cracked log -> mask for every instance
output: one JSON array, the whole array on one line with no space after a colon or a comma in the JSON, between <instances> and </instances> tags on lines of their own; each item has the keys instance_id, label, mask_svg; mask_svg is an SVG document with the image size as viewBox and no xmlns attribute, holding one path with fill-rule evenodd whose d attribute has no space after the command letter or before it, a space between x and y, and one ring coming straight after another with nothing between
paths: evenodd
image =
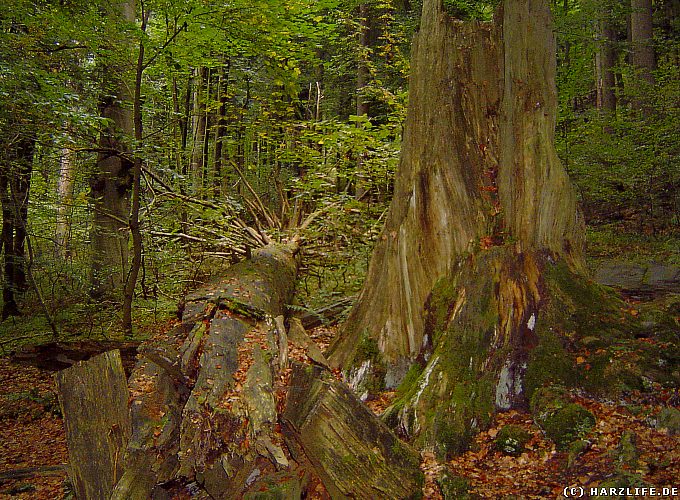
<instances>
[{"instance_id":1,"label":"cracked log","mask_svg":"<svg viewBox=\"0 0 680 500\"><path fill-rule=\"evenodd\" d=\"M419 453L403 442L363 405L342 380L328 368L328 361L306 333L299 319L284 320L285 305L291 300L297 267L292 246L269 245L253 253L253 258L231 267L224 279L187 297L181 325L139 347L139 359L129 379L129 404L119 402L130 414L131 431L122 465L116 469L117 483L111 494L96 497L118 499L169 498L190 490L200 498L300 498L322 483L331 498L365 498L368 492L372 498L406 498L419 495L422 481ZM88 411L95 413L102 408L93 400ZM94 447L88 451L95 460L100 450Z\"/></svg>"}]
</instances>

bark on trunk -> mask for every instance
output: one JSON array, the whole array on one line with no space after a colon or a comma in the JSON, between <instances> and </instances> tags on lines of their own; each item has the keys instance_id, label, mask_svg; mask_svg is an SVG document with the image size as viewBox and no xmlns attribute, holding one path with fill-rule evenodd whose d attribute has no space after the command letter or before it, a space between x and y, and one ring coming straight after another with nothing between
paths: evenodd
<instances>
[{"instance_id":1,"label":"bark on trunk","mask_svg":"<svg viewBox=\"0 0 680 500\"><path fill-rule=\"evenodd\" d=\"M94 207L94 221L92 229L92 263L91 292L94 297L101 297L122 290L128 267L128 221L130 205L129 199L132 182L132 161L127 155L129 151L128 142L133 135L133 122L132 111L128 106L131 100L129 88L120 75L130 68L104 67L103 94L101 100L101 116L109 121L100 134L100 152L98 156L96 174L90 179L91 195ZM134 0L112 5L109 15L112 23L123 22L133 23L135 19L135 7Z\"/></svg>"},{"instance_id":2,"label":"bark on trunk","mask_svg":"<svg viewBox=\"0 0 680 500\"><path fill-rule=\"evenodd\" d=\"M59 175L57 189L59 204L57 211L57 217L55 233L55 255L62 259L69 258L71 253L70 243L71 221L75 175L74 154L70 148L64 147L61 154Z\"/></svg>"},{"instance_id":3,"label":"bark on trunk","mask_svg":"<svg viewBox=\"0 0 680 500\"><path fill-rule=\"evenodd\" d=\"M656 68L656 57L653 42L653 19L652 0L631 0L630 38L632 45L631 61L633 65L641 71L641 76L650 84L654 85L654 79L653 72Z\"/></svg>"},{"instance_id":4,"label":"bark on trunk","mask_svg":"<svg viewBox=\"0 0 680 500\"><path fill-rule=\"evenodd\" d=\"M439 0L425 1L421 26L414 45L407 120L394 197L385 228L375 248L365 286L343 330L328 351L333 366L342 368L358 394L366 395L384 386L395 387L405 379L401 397L387 414L387 421L420 445L445 453L464 448L473 430L485 426L494 410L526 404L529 381L536 374L531 355L545 340L536 332L536 324L548 310L551 295L543 293L545 272L556 262L566 263L568 271L582 271L584 227L569 180L559 161L553 145L556 115L555 46L548 3L542 0L506 0L492 23L458 22L446 15Z\"/></svg>"},{"instance_id":5,"label":"bark on trunk","mask_svg":"<svg viewBox=\"0 0 680 500\"><path fill-rule=\"evenodd\" d=\"M653 40L653 13L651 0L631 0L631 9L629 29L629 38L631 46L631 63L637 74L633 75L633 80L630 86L633 90L632 106L641 112L643 116L648 117L653 111L653 107L644 96L650 95L650 87L655 85L655 77L653 72L656 68L656 57Z\"/></svg>"},{"instance_id":6,"label":"bark on trunk","mask_svg":"<svg viewBox=\"0 0 680 500\"><path fill-rule=\"evenodd\" d=\"M385 361L388 386L396 386L424 344L424 306L435 282L453 270L463 255L503 243L518 253L545 248L580 266L582 257L583 226L576 208L575 195L555 153L553 143L556 104L554 46L548 7L544 2L508 1L494 23L461 23L448 18L437 0L424 4L421 28L414 45L409 109L394 197L385 227L374 252L366 284L342 334L331 347L331 358L335 366L353 367L361 337L375 340Z\"/></svg>"},{"instance_id":7,"label":"bark on trunk","mask_svg":"<svg viewBox=\"0 0 680 500\"><path fill-rule=\"evenodd\" d=\"M1 239L4 252L3 271L3 296L2 319L20 314L17 298L26 288L26 268L25 245L27 233L29 192L33 165L33 157L35 146L35 139L31 137L19 138L6 159L7 163L0 168L0 197L3 217Z\"/></svg>"},{"instance_id":8,"label":"bark on trunk","mask_svg":"<svg viewBox=\"0 0 680 500\"><path fill-rule=\"evenodd\" d=\"M217 125L215 131L214 165L213 182L213 197L218 199L221 198L224 181L223 162L223 143L226 137L227 131L227 118L228 88L230 72L230 61L228 58L219 71L217 89L216 93L219 104L217 115Z\"/></svg>"},{"instance_id":9,"label":"bark on trunk","mask_svg":"<svg viewBox=\"0 0 680 500\"><path fill-rule=\"evenodd\" d=\"M208 126L208 120L207 101L209 97L208 91L209 71L207 68L200 68L195 71L195 77L193 87L193 137L190 169L191 173L192 194L196 195L201 193L203 185L203 172L206 160L205 149L205 143Z\"/></svg>"}]
</instances>

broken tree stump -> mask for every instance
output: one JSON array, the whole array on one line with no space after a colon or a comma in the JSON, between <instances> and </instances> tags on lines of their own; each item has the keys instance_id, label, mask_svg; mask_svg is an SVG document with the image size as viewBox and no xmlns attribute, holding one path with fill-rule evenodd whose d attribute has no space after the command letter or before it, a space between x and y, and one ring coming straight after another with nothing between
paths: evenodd
<instances>
[{"instance_id":1,"label":"broken tree stump","mask_svg":"<svg viewBox=\"0 0 680 500\"><path fill-rule=\"evenodd\" d=\"M110 351L92 358L59 372L55 375L64 422L70 459L69 473L77 498L83 500L92 499L96 500L109 498L114 487L123 474L123 457L130 434L130 422L128 410L128 393L126 380L119 351Z\"/></svg>"}]
</instances>

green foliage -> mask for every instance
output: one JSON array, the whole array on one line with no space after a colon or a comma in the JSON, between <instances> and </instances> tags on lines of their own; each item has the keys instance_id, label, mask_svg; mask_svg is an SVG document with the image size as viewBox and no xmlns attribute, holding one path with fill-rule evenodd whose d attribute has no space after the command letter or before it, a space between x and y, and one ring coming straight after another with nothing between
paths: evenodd
<instances>
[{"instance_id":1,"label":"green foliage","mask_svg":"<svg viewBox=\"0 0 680 500\"><path fill-rule=\"evenodd\" d=\"M449 500L453 499L466 500L475 497L469 493L470 487L468 480L463 477L454 475L447 471L445 471L437 481L442 493L444 499Z\"/></svg>"},{"instance_id":2,"label":"green foliage","mask_svg":"<svg viewBox=\"0 0 680 500\"><path fill-rule=\"evenodd\" d=\"M680 145L677 132L680 108L668 103L677 103L680 98L680 74L675 56L678 44L677 31L656 28L655 33L661 37L654 42L659 66L654 73L655 82L652 86L627 62L631 48L626 38L626 18L630 10L625 2L606 2L579 0L561 4L553 9L558 42L558 71L559 115L556 139L558 153L577 187L588 222L592 224L617 223L618 231L622 225L633 226L635 231L652 235L676 233L680 227L680 199L678 195L680 182ZM613 69L616 85L616 114L610 115L596 108L596 76L593 63L599 50L605 43L598 30L599 22L608 22L616 37L611 47L617 59Z\"/></svg>"}]
</instances>

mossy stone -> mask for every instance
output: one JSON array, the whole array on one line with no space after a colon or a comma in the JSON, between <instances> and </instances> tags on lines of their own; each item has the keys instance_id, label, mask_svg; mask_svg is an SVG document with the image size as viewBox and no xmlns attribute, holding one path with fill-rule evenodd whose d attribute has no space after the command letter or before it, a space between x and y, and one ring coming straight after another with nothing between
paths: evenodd
<instances>
[{"instance_id":1,"label":"mossy stone","mask_svg":"<svg viewBox=\"0 0 680 500\"><path fill-rule=\"evenodd\" d=\"M547 437L556 444L558 449L565 450L575 440L585 436L595 425L596 420L593 414L583 407L574 403L572 403L546 416L540 424L541 428L545 431Z\"/></svg>"},{"instance_id":2,"label":"mossy stone","mask_svg":"<svg viewBox=\"0 0 680 500\"><path fill-rule=\"evenodd\" d=\"M569 402L567 390L560 387L549 387L539 389L531 399L531 410L535 421L548 437L556 444L558 449L564 450L568 448L571 443L578 439L582 438L594 427L596 420L592 413L580 405Z\"/></svg>"},{"instance_id":3,"label":"mossy stone","mask_svg":"<svg viewBox=\"0 0 680 500\"><path fill-rule=\"evenodd\" d=\"M680 410L670 407L666 407L661 410L657 416L656 429L665 429L671 435L675 435L680 434Z\"/></svg>"},{"instance_id":4,"label":"mossy stone","mask_svg":"<svg viewBox=\"0 0 680 500\"><path fill-rule=\"evenodd\" d=\"M530 410L534 416L539 413L559 409L569 404L569 393L564 387L558 386L549 386L537 389L533 394L530 403Z\"/></svg>"},{"instance_id":5,"label":"mossy stone","mask_svg":"<svg viewBox=\"0 0 680 500\"><path fill-rule=\"evenodd\" d=\"M469 492L470 488L469 482L465 478L445 472L441 477L437 479L437 483L441 490L444 500L455 499L466 500L475 498L475 496Z\"/></svg>"},{"instance_id":6,"label":"mossy stone","mask_svg":"<svg viewBox=\"0 0 680 500\"><path fill-rule=\"evenodd\" d=\"M521 455L525 450L525 446L530 438L530 434L522 427L515 425L506 425L500 429L495 439L495 448L508 455L517 456Z\"/></svg>"}]
</instances>

